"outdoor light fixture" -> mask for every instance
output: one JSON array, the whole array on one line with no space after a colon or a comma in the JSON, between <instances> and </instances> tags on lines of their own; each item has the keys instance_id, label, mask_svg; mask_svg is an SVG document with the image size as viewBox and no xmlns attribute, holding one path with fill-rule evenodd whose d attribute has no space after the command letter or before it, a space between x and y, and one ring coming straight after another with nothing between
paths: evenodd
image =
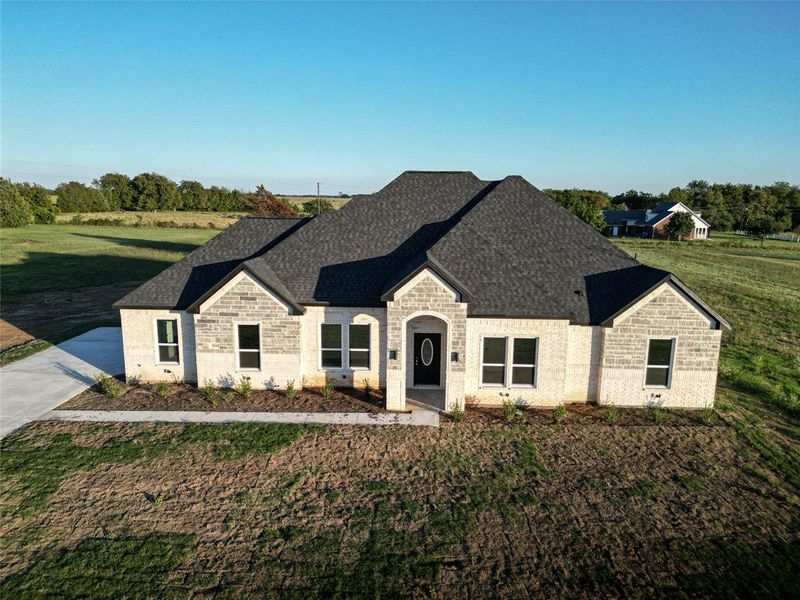
<instances>
[{"instance_id":1,"label":"outdoor light fixture","mask_svg":"<svg viewBox=\"0 0 800 600\"><path fill-rule=\"evenodd\" d=\"M451 362L458 362L458 356L459 356L457 352L452 352L451 355Z\"/></svg>"},{"instance_id":2,"label":"outdoor light fixture","mask_svg":"<svg viewBox=\"0 0 800 600\"><path fill-rule=\"evenodd\" d=\"M396 360L397 358L397 350L389 350L389 359L392 360Z\"/></svg>"}]
</instances>

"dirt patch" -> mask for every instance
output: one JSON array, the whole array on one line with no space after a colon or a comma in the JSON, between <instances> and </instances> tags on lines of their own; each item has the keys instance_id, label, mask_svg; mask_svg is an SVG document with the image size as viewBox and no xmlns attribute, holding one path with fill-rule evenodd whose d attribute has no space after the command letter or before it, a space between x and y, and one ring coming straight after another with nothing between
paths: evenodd
<instances>
[{"instance_id":1,"label":"dirt patch","mask_svg":"<svg viewBox=\"0 0 800 600\"><path fill-rule=\"evenodd\" d=\"M94 387L81 393L57 408L65 410L113 410L247 412L379 413L385 412L383 393L379 390L334 389L330 398L325 399L319 390L297 390L290 399L284 390L252 390L245 397L230 389L218 389L203 391L190 384L166 384L160 385L140 384L128 385L116 379L121 394L113 399L101 393Z\"/></svg>"},{"instance_id":2,"label":"dirt patch","mask_svg":"<svg viewBox=\"0 0 800 600\"><path fill-rule=\"evenodd\" d=\"M58 291L27 294L24 302L3 302L3 317L0 321L0 350L5 350L38 339L58 342L63 340L64 333L91 322L111 322L118 321L118 314L111 305L143 282L129 282L120 284Z\"/></svg>"},{"instance_id":3,"label":"dirt patch","mask_svg":"<svg viewBox=\"0 0 800 600\"><path fill-rule=\"evenodd\" d=\"M598 598L790 597L796 590L797 549L799 542L797 493L774 484L749 452L742 451L732 430L723 424L608 424L577 413L558 425L523 420L503 425L476 411L465 423L444 422L440 429L330 427L313 430L274 454L249 456L233 461L218 460L205 444L196 444L180 452L128 464L110 464L68 477L44 510L23 520L13 514L13 499L5 498L0 528L6 559L0 567L0 578L29 569L41 548L73 548L86 539L124 539L156 534L193 535L197 545L167 579L176 597L268 597L563 598ZM38 421L20 434L28 439L85 438L107 428L106 446L119 436L148 443L179 434L183 425L104 425Z\"/></svg>"}]
</instances>

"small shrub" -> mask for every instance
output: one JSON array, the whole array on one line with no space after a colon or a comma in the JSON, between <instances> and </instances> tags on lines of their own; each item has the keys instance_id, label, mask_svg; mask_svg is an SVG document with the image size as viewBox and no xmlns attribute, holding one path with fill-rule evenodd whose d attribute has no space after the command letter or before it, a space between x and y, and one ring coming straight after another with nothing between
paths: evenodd
<instances>
[{"instance_id":1,"label":"small shrub","mask_svg":"<svg viewBox=\"0 0 800 600\"><path fill-rule=\"evenodd\" d=\"M450 414L454 422L458 423L464 421L464 409L459 406L456 406L452 409Z\"/></svg>"},{"instance_id":2,"label":"small shrub","mask_svg":"<svg viewBox=\"0 0 800 600\"><path fill-rule=\"evenodd\" d=\"M285 389L286 397L289 399L293 399L295 395L294 379L287 381Z\"/></svg>"},{"instance_id":3,"label":"small shrub","mask_svg":"<svg viewBox=\"0 0 800 600\"><path fill-rule=\"evenodd\" d=\"M248 398L252 391L252 384L250 378L246 376L242 376L237 384L234 389L239 396L243 398Z\"/></svg>"},{"instance_id":4,"label":"small shrub","mask_svg":"<svg viewBox=\"0 0 800 600\"><path fill-rule=\"evenodd\" d=\"M713 425L716 421L716 414L712 408L706 408L701 411L700 415L702 422L707 425Z\"/></svg>"},{"instance_id":5,"label":"small shrub","mask_svg":"<svg viewBox=\"0 0 800 600\"><path fill-rule=\"evenodd\" d=\"M169 391L169 387L167 382L162 381L155 384L155 390L156 394L163 398L167 398Z\"/></svg>"},{"instance_id":6,"label":"small shrub","mask_svg":"<svg viewBox=\"0 0 800 600\"><path fill-rule=\"evenodd\" d=\"M618 417L618 412L615 406L611 406L603 413L602 418L607 424L612 424L616 422Z\"/></svg>"},{"instance_id":7,"label":"small shrub","mask_svg":"<svg viewBox=\"0 0 800 600\"><path fill-rule=\"evenodd\" d=\"M206 401L211 402L215 399L217 392L216 388L207 380L206 380L203 387L200 387L198 390L199 395Z\"/></svg>"},{"instance_id":8,"label":"small shrub","mask_svg":"<svg viewBox=\"0 0 800 600\"><path fill-rule=\"evenodd\" d=\"M116 379L103 373L96 375L94 379L97 391L110 398L116 398L120 396L122 392L122 387Z\"/></svg>"},{"instance_id":9,"label":"small shrub","mask_svg":"<svg viewBox=\"0 0 800 600\"><path fill-rule=\"evenodd\" d=\"M508 423L512 422L517 415L517 407L512 401L508 399L504 401L502 406L504 419Z\"/></svg>"},{"instance_id":10,"label":"small shrub","mask_svg":"<svg viewBox=\"0 0 800 600\"><path fill-rule=\"evenodd\" d=\"M655 423L659 424L663 424L669 422L673 419L673 415L668 411L664 409L658 408L653 408L652 411L652 416Z\"/></svg>"},{"instance_id":11,"label":"small shrub","mask_svg":"<svg viewBox=\"0 0 800 600\"><path fill-rule=\"evenodd\" d=\"M330 400L333 395L334 388L331 381L327 377L324 384L321 389L321 396L326 400Z\"/></svg>"},{"instance_id":12,"label":"small shrub","mask_svg":"<svg viewBox=\"0 0 800 600\"><path fill-rule=\"evenodd\" d=\"M564 422L567 417L567 412L566 408L564 404L559 404L554 410L554 421L557 423Z\"/></svg>"}]
</instances>

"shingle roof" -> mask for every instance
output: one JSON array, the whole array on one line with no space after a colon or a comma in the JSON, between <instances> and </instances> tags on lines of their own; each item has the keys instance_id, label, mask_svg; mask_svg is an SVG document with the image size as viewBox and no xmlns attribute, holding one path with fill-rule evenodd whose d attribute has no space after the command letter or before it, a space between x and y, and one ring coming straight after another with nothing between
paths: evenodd
<instances>
[{"instance_id":1,"label":"shingle roof","mask_svg":"<svg viewBox=\"0 0 800 600\"><path fill-rule=\"evenodd\" d=\"M140 286L118 301L114 306L120 308L168 308L183 309L188 307L245 261L265 252L302 226L309 219L251 217L241 219L203 245Z\"/></svg>"},{"instance_id":2,"label":"shingle roof","mask_svg":"<svg viewBox=\"0 0 800 600\"><path fill-rule=\"evenodd\" d=\"M237 269L247 268L294 305L384 306L383 296L423 265L430 265L463 291L470 315L568 319L577 324L599 324L670 274L638 263L588 225L579 220L521 177L511 176L499 181L482 181L470 172L431 172L407 171L376 193L353 199L341 209L324 213L308 221L285 219L245 219L122 299L117 306L188 307Z\"/></svg>"}]
</instances>

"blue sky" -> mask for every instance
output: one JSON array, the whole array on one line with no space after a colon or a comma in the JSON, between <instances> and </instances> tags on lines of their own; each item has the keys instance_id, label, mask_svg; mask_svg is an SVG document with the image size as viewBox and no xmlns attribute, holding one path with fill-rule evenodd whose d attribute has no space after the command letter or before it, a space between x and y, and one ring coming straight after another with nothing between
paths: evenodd
<instances>
[{"instance_id":1,"label":"blue sky","mask_svg":"<svg viewBox=\"0 0 800 600\"><path fill-rule=\"evenodd\" d=\"M279 193L312 193L318 180L324 193L373 191L405 169L471 170L484 180L519 173L539 187L588 187L616 193L633 187L658 193L693 179L762 183L785 180L800 184L800 3L608 4L412 4L14 3L2 2L1 150L3 176L51 185L70 179L85 181L112 169L133 175L143 170L247 189L261 182Z\"/></svg>"}]
</instances>

